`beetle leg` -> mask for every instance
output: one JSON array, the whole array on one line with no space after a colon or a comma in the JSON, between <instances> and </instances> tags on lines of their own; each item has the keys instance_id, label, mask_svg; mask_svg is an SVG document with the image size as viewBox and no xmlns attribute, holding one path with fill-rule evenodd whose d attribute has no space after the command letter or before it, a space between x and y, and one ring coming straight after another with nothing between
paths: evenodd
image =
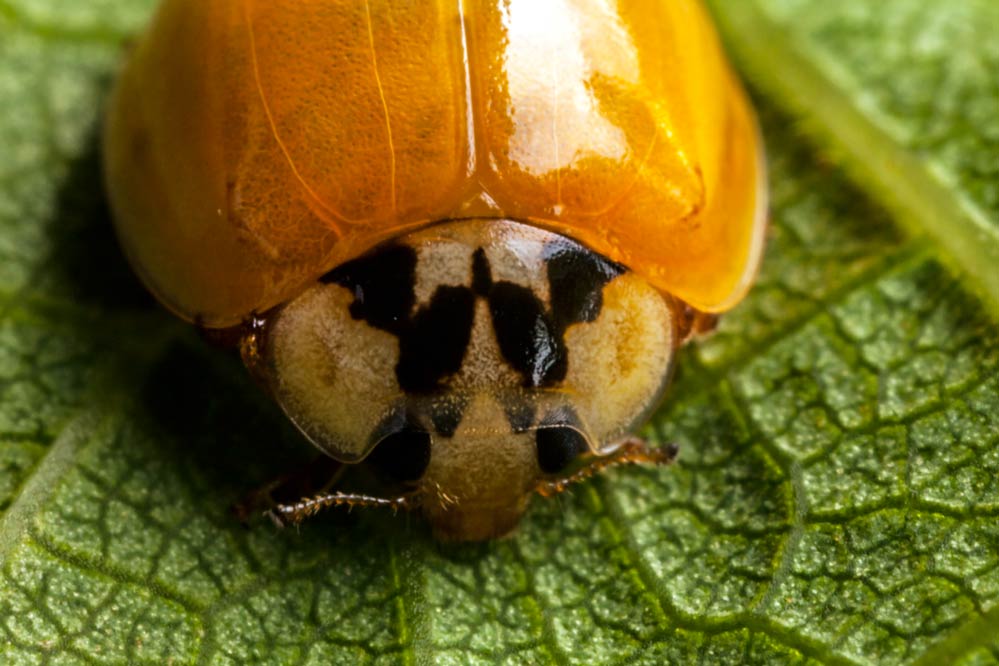
<instances>
[{"instance_id":1,"label":"beetle leg","mask_svg":"<svg viewBox=\"0 0 999 666\"><path fill-rule=\"evenodd\" d=\"M700 311L695 309L681 301L674 299L675 307L673 308L678 344L684 344L692 338L709 334L716 330L719 322L719 315Z\"/></svg>"},{"instance_id":2,"label":"beetle leg","mask_svg":"<svg viewBox=\"0 0 999 666\"><path fill-rule=\"evenodd\" d=\"M572 484L585 480L610 467L628 464L643 464L668 465L674 462L680 449L673 442L662 447L651 446L643 439L636 437L629 437L613 452L605 456L594 459L587 465L568 476L554 480L548 479L542 481L535 487L535 492L544 497L550 497L563 492Z\"/></svg>"},{"instance_id":3,"label":"beetle leg","mask_svg":"<svg viewBox=\"0 0 999 666\"><path fill-rule=\"evenodd\" d=\"M394 512L401 509L408 510L416 507L419 503L415 494L410 494L389 498L360 494L335 492L303 499L293 504L280 504L267 511L266 515L279 527L284 527L290 524L297 524L327 508L339 506L346 506L352 509L356 507L385 508L391 508Z\"/></svg>"},{"instance_id":4,"label":"beetle leg","mask_svg":"<svg viewBox=\"0 0 999 666\"><path fill-rule=\"evenodd\" d=\"M305 465L274 478L245 496L231 508L232 514L245 525L258 511L271 509L277 505L295 500L300 497L326 493L341 477L346 470L346 466L325 455L320 455Z\"/></svg>"}]
</instances>

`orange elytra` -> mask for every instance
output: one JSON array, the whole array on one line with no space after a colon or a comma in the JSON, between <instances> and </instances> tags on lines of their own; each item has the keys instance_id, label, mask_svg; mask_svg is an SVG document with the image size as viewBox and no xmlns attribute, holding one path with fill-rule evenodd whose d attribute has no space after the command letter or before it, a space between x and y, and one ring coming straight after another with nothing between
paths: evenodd
<instances>
[{"instance_id":1,"label":"orange elytra","mask_svg":"<svg viewBox=\"0 0 999 666\"><path fill-rule=\"evenodd\" d=\"M348 464L368 459L395 473L401 490L394 500L337 493L277 509L294 520L326 505L360 503L419 507L444 538L488 538L513 528L534 491L549 494L607 464L671 458L627 437L659 400L675 348L712 315L733 307L748 290L762 252L767 191L762 147L750 104L725 59L709 19L697 0L460 0L413 2L334 0L165 0L119 77L109 108L105 138L106 178L119 239L137 273L165 307L206 329L238 329L244 359L306 436L329 455Z\"/></svg>"}]
</instances>

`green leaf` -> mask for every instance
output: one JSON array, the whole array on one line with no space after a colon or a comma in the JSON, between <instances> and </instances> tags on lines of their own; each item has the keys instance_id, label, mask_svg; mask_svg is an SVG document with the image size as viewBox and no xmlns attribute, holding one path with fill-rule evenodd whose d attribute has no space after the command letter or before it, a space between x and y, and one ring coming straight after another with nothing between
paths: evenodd
<instances>
[{"instance_id":1,"label":"green leaf","mask_svg":"<svg viewBox=\"0 0 999 666\"><path fill-rule=\"evenodd\" d=\"M231 355L210 349L149 300L118 253L101 193L97 137L100 109L125 43L149 17L153 0L0 0L0 508L0 664L654 664L673 663L990 664L999 662L999 245L999 41L999 6L992 1L746 0L713 3L733 53L757 92L772 168L773 223L764 268L747 301L724 319L719 333L684 352L675 386L648 434L683 447L678 467L614 471L554 501L536 501L516 536L493 543L459 546L435 544L418 518L334 513L296 530L243 529L226 511L248 488L312 455Z\"/></svg>"}]
</instances>

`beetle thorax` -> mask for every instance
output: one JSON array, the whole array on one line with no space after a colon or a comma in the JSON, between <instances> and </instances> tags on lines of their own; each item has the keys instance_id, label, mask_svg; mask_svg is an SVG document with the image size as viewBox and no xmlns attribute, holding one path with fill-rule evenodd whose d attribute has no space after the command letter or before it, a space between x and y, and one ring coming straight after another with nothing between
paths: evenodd
<instances>
[{"instance_id":1,"label":"beetle thorax","mask_svg":"<svg viewBox=\"0 0 999 666\"><path fill-rule=\"evenodd\" d=\"M577 458L604 454L656 403L666 379L675 337L669 303L643 280L570 240L539 229L506 220L466 220L437 224L336 268L269 319L263 374L288 415L319 448L347 463L368 459L424 496L423 509L439 534L456 538L485 538L506 532L515 525L535 484Z\"/></svg>"}]
</instances>

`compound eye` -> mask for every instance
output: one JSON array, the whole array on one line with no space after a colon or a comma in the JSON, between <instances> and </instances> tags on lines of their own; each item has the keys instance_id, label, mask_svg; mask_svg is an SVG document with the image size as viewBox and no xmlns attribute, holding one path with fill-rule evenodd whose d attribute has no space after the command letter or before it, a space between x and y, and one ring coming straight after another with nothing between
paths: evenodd
<instances>
[{"instance_id":1,"label":"compound eye","mask_svg":"<svg viewBox=\"0 0 999 666\"><path fill-rule=\"evenodd\" d=\"M395 481L410 482L418 480L424 473L430 460L431 435L427 432L411 428L406 428L386 436L380 441L366 460Z\"/></svg>"},{"instance_id":2,"label":"compound eye","mask_svg":"<svg viewBox=\"0 0 999 666\"><path fill-rule=\"evenodd\" d=\"M590 448L583 434L571 426L558 425L560 426L544 426L537 429L535 434L539 466L544 473L551 474L562 472L583 453Z\"/></svg>"}]
</instances>

